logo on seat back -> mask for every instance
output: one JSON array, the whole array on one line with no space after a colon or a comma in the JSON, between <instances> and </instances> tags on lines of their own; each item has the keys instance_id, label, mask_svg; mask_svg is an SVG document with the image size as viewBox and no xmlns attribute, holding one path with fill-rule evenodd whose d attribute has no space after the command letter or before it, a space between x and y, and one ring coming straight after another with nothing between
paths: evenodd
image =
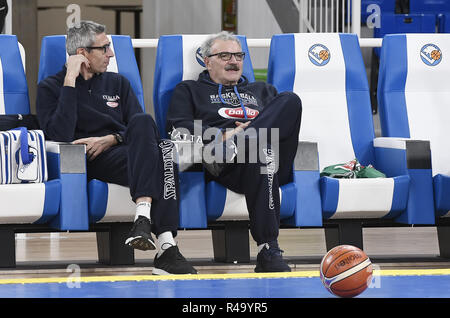
<instances>
[{"instance_id":1,"label":"logo on seat back","mask_svg":"<svg viewBox=\"0 0 450 318\"><path fill-rule=\"evenodd\" d=\"M204 61L203 57L200 51L202 49L199 47L196 52L196 59L199 64L203 67L206 67Z\"/></svg>"},{"instance_id":2,"label":"logo on seat back","mask_svg":"<svg viewBox=\"0 0 450 318\"><path fill-rule=\"evenodd\" d=\"M441 62L442 58L442 52L439 47L433 44L426 44L421 48L420 52L420 56L422 60L426 65L431 66L435 66L439 64Z\"/></svg>"},{"instance_id":3,"label":"logo on seat back","mask_svg":"<svg viewBox=\"0 0 450 318\"><path fill-rule=\"evenodd\" d=\"M310 60L314 65L319 66L325 66L330 61L331 55L329 50L325 45L319 44L314 44L309 50L308 52L308 56Z\"/></svg>"}]
</instances>

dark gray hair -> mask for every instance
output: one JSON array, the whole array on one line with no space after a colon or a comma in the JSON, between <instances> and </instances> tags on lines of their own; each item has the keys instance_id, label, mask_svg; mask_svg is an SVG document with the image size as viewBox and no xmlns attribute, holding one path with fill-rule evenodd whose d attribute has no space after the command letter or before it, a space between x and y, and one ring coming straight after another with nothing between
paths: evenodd
<instances>
[{"instance_id":1,"label":"dark gray hair","mask_svg":"<svg viewBox=\"0 0 450 318\"><path fill-rule=\"evenodd\" d=\"M66 48L68 55L75 55L78 48L80 48L92 46L96 39L96 35L106 32L106 26L92 21L80 21L80 23L75 25L67 30Z\"/></svg>"},{"instance_id":2,"label":"dark gray hair","mask_svg":"<svg viewBox=\"0 0 450 318\"><path fill-rule=\"evenodd\" d=\"M234 41L238 43L241 48L241 43L237 37L234 34L227 31L222 31L222 32L215 34L210 37L204 42L203 43L200 48L200 52L203 57L208 57L211 53L211 48L215 41L217 40L230 41Z\"/></svg>"}]
</instances>

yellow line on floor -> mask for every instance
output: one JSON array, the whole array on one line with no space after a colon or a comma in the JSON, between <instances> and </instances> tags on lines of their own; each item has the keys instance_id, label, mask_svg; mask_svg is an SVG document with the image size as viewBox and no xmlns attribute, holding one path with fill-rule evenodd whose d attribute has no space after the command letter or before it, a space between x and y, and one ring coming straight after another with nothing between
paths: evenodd
<instances>
[{"instance_id":1,"label":"yellow line on floor","mask_svg":"<svg viewBox=\"0 0 450 318\"><path fill-rule=\"evenodd\" d=\"M296 271L288 273L240 273L218 274L177 275L164 275L160 276L150 275L128 275L106 276L84 276L77 277L72 274L67 277L24 278L4 279L0 279L0 285L5 284L28 284L51 283L70 283L81 282L85 283L94 282L109 282L132 281L159 281L182 280L206 280L229 279L245 279L278 278L290 278L313 277L320 277L319 271ZM403 269L399 270L375 270L373 274L377 276L412 276L435 275L450 275L450 269Z\"/></svg>"},{"instance_id":2,"label":"yellow line on floor","mask_svg":"<svg viewBox=\"0 0 450 318\"><path fill-rule=\"evenodd\" d=\"M377 275L378 271L380 276L413 276L434 275L450 275L450 269L398 269L395 269L391 270L375 270L373 275Z\"/></svg>"},{"instance_id":3,"label":"yellow line on floor","mask_svg":"<svg viewBox=\"0 0 450 318\"><path fill-rule=\"evenodd\" d=\"M70 277L64 277L28 278L0 279L0 284L15 284L38 283L65 283L69 281L74 282L107 282L130 281L156 281L179 280L197 280L230 279L270 278L308 277L319 277L319 271L303 271L301 272L279 273L240 273L218 274L177 275L163 275L159 276L153 275L134 275L100 276L84 276L76 277L72 273Z\"/></svg>"}]
</instances>

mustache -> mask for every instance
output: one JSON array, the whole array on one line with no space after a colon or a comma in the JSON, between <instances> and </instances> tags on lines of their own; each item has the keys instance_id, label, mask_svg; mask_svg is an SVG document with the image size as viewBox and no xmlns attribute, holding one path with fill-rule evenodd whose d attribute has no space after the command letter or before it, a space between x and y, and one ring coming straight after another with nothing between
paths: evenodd
<instances>
[{"instance_id":1,"label":"mustache","mask_svg":"<svg viewBox=\"0 0 450 318\"><path fill-rule=\"evenodd\" d=\"M239 66L236 64L229 64L225 66L225 70L228 71L228 70L239 71Z\"/></svg>"}]
</instances>

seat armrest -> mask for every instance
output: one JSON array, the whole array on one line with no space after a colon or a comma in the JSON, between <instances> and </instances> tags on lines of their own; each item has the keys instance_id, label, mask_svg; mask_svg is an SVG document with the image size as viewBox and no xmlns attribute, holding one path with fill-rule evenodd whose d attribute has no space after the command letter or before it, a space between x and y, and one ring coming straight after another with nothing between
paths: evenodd
<instances>
[{"instance_id":1,"label":"seat armrest","mask_svg":"<svg viewBox=\"0 0 450 318\"><path fill-rule=\"evenodd\" d=\"M283 223L298 227L321 227L323 218L322 214L320 188L319 180L320 176L318 154L318 144L315 142L299 141L296 154L294 161L293 182L296 189L295 208L293 217L283 220Z\"/></svg>"},{"instance_id":2,"label":"seat armrest","mask_svg":"<svg viewBox=\"0 0 450 318\"><path fill-rule=\"evenodd\" d=\"M61 183L61 195L60 212L56 218L51 223L52 226L61 230L88 230L89 226L88 215L87 183L85 145L76 145L69 143L62 142L46 141L46 147L49 179L59 179Z\"/></svg>"},{"instance_id":3,"label":"seat armrest","mask_svg":"<svg viewBox=\"0 0 450 318\"><path fill-rule=\"evenodd\" d=\"M77 145L65 142L46 141L46 147L47 155L49 158L49 172L51 169L53 178L57 178L62 173L86 173L86 145ZM50 178L50 171L49 176Z\"/></svg>"},{"instance_id":4,"label":"seat armrest","mask_svg":"<svg viewBox=\"0 0 450 318\"><path fill-rule=\"evenodd\" d=\"M393 177L407 174L410 178L409 193L407 207L405 211L395 218L396 222L411 224L434 224L435 220L434 209L433 186L433 181L431 165L431 159L430 142L426 140L414 140L409 138L387 137L379 137L374 139L376 163L375 168L383 172L389 177Z\"/></svg>"},{"instance_id":5,"label":"seat armrest","mask_svg":"<svg viewBox=\"0 0 450 318\"><path fill-rule=\"evenodd\" d=\"M388 176L392 176L406 174L408 169L431 169L431 157L430 142L426 140L415 140L407 138L391 137L379 137L374 139L374 143L376 160L376 165L375 167L383 172Z\"/></svg>"},{"instance_id":6,"label":"seat armrest","mask_svg":"<svg viewBox=\"0 0 450 318\"><path fill-rule=\"evenodd\" d=\"M296 154L294 161L294 171L314 171L319 170L318 149L318 144L315 142L299 141Z\"/></svg>"},{"instance_id":7,"label":"seat armrest","mask_svg":"<svg viewBox=\"0 0 450 318\"><path fill-rule=\"evenodd\" d=\"M172 140L175 146L176 154L174 155L179 171L179 191L180 195L179 206L179 228L207 228L207 222L206 199L205 200L206 187L202 167L197 167L202 161L203 143L184 140Z\"/></svg>"}]
</instances>

